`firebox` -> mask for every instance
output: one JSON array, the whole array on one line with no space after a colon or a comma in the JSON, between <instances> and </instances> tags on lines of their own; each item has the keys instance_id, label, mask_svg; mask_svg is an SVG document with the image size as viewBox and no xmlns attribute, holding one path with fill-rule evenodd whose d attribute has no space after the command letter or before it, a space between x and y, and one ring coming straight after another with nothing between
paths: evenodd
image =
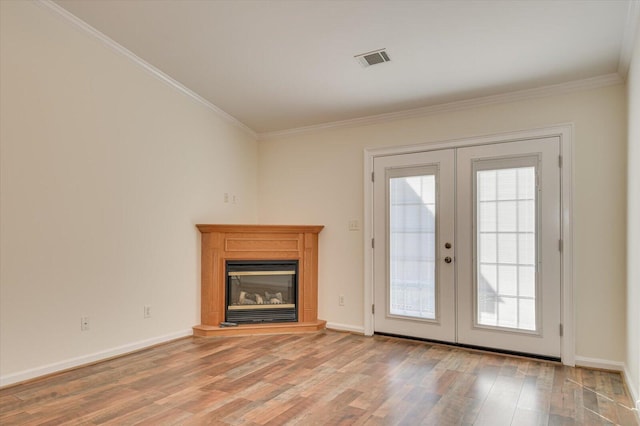
<instances>
[{"instance_id":1,"label":"firebox","mask_svg":"<svg viewBox=\"0 0 640 426\"><path fill-rule=\"evenodd\" d=\"M298 273L298 261L283 260L279 261L234 261L226 261L227 290L226 295L226 321L240 324L255 323L288 322L296 322L298 317L297 299Z\"/></svg>"}]
</instances>

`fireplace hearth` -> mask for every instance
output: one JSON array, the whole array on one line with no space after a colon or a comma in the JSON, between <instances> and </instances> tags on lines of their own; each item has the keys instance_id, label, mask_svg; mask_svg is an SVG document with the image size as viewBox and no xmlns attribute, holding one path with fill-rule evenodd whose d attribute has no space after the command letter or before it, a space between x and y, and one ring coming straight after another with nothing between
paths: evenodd
<instances>
[{"instance_id":1,"label":"fireplace hearth","mask_svg":"<svg viewBox=\"0 0 640 426\"><path fill-rule=\"evenodd\" d=\"M241 324L280 322L297 322L297 279L298 261L226 261L227 286L226 315L226 321Z\"/></svg>"}]
</instances>

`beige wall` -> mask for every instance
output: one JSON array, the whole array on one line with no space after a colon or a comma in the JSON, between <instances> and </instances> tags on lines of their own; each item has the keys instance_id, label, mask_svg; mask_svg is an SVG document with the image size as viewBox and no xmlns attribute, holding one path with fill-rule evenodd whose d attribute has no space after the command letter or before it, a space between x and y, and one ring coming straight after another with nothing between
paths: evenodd
<instances>
[{"instance_id":1,"label":"beige wall","mask_svg":"<svg viewBox=\"0 0 640 426\"><path fill-rule=\"evenodd\" d=\"M325 320L357 329L363 327L363 251L362 232L348 231L348 221L353 218L363 222L363 150L367 147L381 147L424 143L534 128L568 122L575 123L574 147L575 197L574 212L575 251L576 355L583 357L619 362L625 360L625 201L626 197L625 88L618 85L575 93L481 107L359 127L328 130L261 141L259 145L259 221L265 223L309 223L327 225L320 238L319 314ZM345 307L338 306L338 294L345 294Z\"/></svg>"},{"instance_id":2,"label":"beige wall","mask_svg":"<svg viewBox=\"0 0 640 426\"><path fill-rule=\"evenodd\" d=\"M640 28L636 35L635 45L630 72L628 78L628 199L627 224L628 228L627 245L627 361L628 372L627 377L638 401L636 406L640 410Z\"/></svg>"},{"instance_id":3,"label":"beige wall","mask_svg":"<svg viewBox=\"0 0 640 426\"><path fill-rule=\"evenodd\" d=\"M45 372L44 366L58 367L86 360L88 355L188 332L199 320L199 234L194 225L202 222L255 223L257 148L255 139L209 110L43 7L31 2L1 1L1 12L1 140L0 375L6 380ZM80 332L80 316L90 316L90 331ZM237 204L223 204L223 193L237 194ZM152 305L152 318L143 320L143 305Z\"/></svg>"}]
</instances>

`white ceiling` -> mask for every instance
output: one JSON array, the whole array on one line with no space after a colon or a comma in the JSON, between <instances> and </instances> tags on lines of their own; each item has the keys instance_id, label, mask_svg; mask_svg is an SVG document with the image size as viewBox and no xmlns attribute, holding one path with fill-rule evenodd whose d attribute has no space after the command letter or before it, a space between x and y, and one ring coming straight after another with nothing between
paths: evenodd
<instances>
[{"instance_id":1,"label":"white ceiling","mask_svg":"<svg viewBox=\"0 0 640 426\"><path fill-rule=\"evenodd\" d=\"M242 1L214 0L55 0L57 4L258 133L266 133L382 114L618 73L625 77L625 51L628 47L629 33L637 23L635 0L504 0L492 1L412 0L246 0ZM353 56L380 48L387 48L391 62L363 69Z\"/></svg>"}]
</instances>

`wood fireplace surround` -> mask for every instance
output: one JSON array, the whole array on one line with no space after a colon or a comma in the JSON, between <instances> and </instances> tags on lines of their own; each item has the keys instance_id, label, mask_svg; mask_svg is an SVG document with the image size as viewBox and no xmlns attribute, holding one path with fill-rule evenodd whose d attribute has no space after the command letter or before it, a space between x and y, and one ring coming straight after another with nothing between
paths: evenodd
<instances>
[{"instance_id":1,"label":"wood fireplace surround","mask_svg":"<svg viewBox=\"0 0 640 426\"><path fill-rule=\"evenodd\" d=\"M201 231L201 324L193 327L194 335L204 337L212 336L317 331L325 328L326 322L317 318L318 235L324 226L278 225L223 225L201 224L196 226ZM226 287L225 266L227 260L298 260L298 322L254 324L242 324L235 327L219 327L225 316Z\"/></svg>"}]
</instances>

